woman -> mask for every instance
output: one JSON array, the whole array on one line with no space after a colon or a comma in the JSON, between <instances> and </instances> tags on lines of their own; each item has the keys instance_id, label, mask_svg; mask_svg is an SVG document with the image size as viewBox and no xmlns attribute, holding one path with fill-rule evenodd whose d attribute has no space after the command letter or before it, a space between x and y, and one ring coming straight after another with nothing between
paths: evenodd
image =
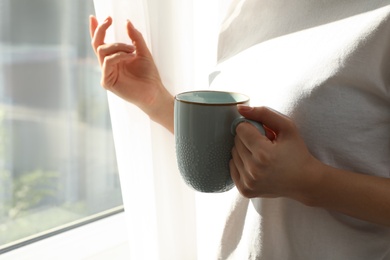
<instances>
[{"instance_id":1,"label":"woman","mask_svg":"<svg viewBox=\"0 0 390 260\"><path fill-rule=\"evenodd\" d=\"M222 27L219 44L219 63L216 69L218 75L211 84L212 89L237 90L250 95L255 104L267 105L260 107L239 106L238 110L243 116L263 123L275 133L274 141L262 136L249 124L239 124L230 164L231 176L241 194L234 203L233 210L227 219L219 253L219 258L256 259L390 259L390 54L390 3L386 1L274 1L246 0L234 1ZM92 44L102 69L102 86L137 106L153 119L173 133L173 96L164 87L155 64L142 36L129 20L126 27L133 44L104 44L105 32L112 22L111 17L99 25L95 18L90 18Z\"/></svg>"}]
</instances>

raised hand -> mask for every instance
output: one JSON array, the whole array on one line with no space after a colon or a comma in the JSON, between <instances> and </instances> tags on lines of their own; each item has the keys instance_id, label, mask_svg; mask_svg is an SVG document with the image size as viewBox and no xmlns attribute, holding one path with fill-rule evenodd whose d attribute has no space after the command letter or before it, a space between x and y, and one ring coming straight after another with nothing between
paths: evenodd
<instances>
[{"instance_id":1,"label":"raised hand","mask_svg":"<svg viewBox=\"0 0 390 260\"><path fill-rule=\"evenodd\" d=\"M116 43L108 44L104 42L107 29L112 25L112 18L108 17L103 23L99 25L97 20L94 16L90 16L90 27L91 43L100 64L102 71L101 85L106 89L112 92L123 99L136 105L152 118L151 119L161 124L173 132L173 97L165 88L162 82L157 68L142 35L133 25L130 21L126 23L128 35L132 41L133 45L122 43Z\"/></svg>"}]
</instances>

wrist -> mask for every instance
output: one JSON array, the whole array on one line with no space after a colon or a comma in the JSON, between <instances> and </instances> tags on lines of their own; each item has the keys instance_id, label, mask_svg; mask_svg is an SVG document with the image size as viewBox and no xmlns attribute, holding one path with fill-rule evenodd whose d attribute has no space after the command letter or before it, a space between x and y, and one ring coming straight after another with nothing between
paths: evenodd
<instances>
[{"instance_id":1,"label":"wrist","mask_svg":"<svg viewBox=\"0 0 390 260\"><path fill-rule=\"evenodd\" d=\"M326 169L328 166L317 160L318 159L313 158L303 169L304 173L303 175L304 179L301 183L300 188L296 195L294 199L298 200L305 205L311 207L316 207L319 205L321 196L322 198L324 180Z\"/></svg>"},{"instance_id":2,"label":"wrist","mask_svg":"<svg viewBox=\"0 0 390 260\"><path fill-rule=\"evenodd\" d=\"M148 115L151 120L161 125L173 133L174 102L174 98L166 89L162 84L159 88L160 91L157 92L154 100L143 109L146 114Z\"/></svg>"}]
</instances>

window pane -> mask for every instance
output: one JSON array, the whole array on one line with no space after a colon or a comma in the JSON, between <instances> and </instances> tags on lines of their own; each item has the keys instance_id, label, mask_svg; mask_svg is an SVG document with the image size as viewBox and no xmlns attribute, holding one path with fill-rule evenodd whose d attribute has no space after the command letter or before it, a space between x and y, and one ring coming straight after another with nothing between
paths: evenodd
<instances>
[{"instance_id":1,"label":"window pane","mask_svg":"<svg viewBox=\"0 0 390 260\"><path fill-rule=\"evenodd\" d=\"M106 95L100 87L100 72L95 58L90 46L88 27L88 15L93 13L93 2L86 0L0 0L0 246L91 215L122 205L121 195Z\"/></svg>"}]
</instances>

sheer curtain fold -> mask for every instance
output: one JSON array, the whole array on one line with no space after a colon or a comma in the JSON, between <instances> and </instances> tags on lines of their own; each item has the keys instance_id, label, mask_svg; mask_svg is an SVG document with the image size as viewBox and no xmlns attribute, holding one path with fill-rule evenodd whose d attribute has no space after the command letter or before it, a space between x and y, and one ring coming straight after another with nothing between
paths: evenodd
<instances>
[{"instance_id":1,"label":"sheer curtain fold","mask_svg":"<svg viewBox=\"0 0 390 260\"><path fill-rule=\"evenodd\" d=\"M131 259L187 259L213 259L209 250L214 248L209 242L216 239L223 212L215 205L222 205L226 195L197 194L185 185L177 169L173 136L160 126L152 122L137 108L108 92L108 97L124 203L128 228ZM208 88L208 73L214 64L216 56L215 51L219 19L218 14L219 1L197 0L186 1L176 0L94 0L96 15L101 22L109 15L113 17L114 23L106 37L106 42L130 42L125 29L125 20L129 18L143 34L152 53L165 85L172 94L192 89Z\"/></svg>"}]
</instances>

